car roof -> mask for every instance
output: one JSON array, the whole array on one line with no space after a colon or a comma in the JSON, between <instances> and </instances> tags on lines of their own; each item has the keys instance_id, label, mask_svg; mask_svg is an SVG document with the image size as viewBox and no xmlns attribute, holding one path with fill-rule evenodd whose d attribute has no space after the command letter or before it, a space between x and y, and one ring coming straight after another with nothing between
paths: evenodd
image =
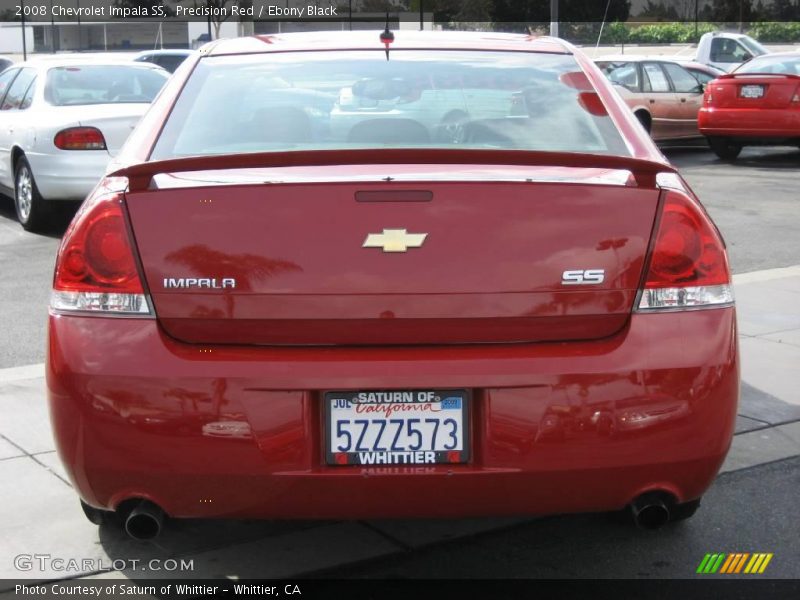
<instances>
[{"instance_id":1,"label":"car roof","mask_svg":"<svg viewBox=\"0 0 800 600\"><path fill-rule=\"evenodd\" d=\"M196 50L188 49L157 49L155 50L149 50L143 51L135 55L135 58L139 58L145 56L189 56L197 52Z\"/></svg>"},{"instance_id":2,"label":"car roof","mask_svg":"<svg viewBox=\"0 0 800 600\"><path fill-rule=\"evenodd\" d=\"M381 30L368 31L311 32L263 35L210 42L199 50L203 55L211 56L280 52L295 50L354 50L385 49L380 39ZM389 49L429 49L440 50L453 49L521 51L566 54L572 54L572 46L564 41L553 37L483 32L439 31L414 31L400 30L393 32L394 38Z\"/></svg>"},{"instance_id":3,"label":"car roof","mask_svg":"<svg viewBox=\"0 0 800 600\"><path fill-rule=\"evenodd\" d=\"M730 31L715 31L711 32L707 32L704 36L715 37L729 37L733 39L738 39L746 37L750 37L749 35L742 33Z\"/></svg>"},{"instance_id":4,"label":"car roof","mask_svg":"<svg viewBox=\"0 0 800 600\"><path fill-rule=\"evenodd\" d=\"M93 61L118 61L123 62L138 54L133 52L60 52L53 54L39 54L29 57L26 62L51 62L80 60Z\"/></svg>"},{"instance_id":5,"label":"car roof","mask_svg":"<svg viewBox=\"0 0 800 600\"><path fill-rule=\"evenodd\" d=\"M776 57L800 57L800 50L794 50L792 51L772 52L767 54L763 54L755 57L750 60L755 60L771 58Z\"/></svg>"},{"instance_id":6,"label":"car roof","mask_svg":"<svg viewBox=\"0 0 800 600\"><path fill-rule=\"evenodd\" d=\"M35 57L21 63L15 63L14 67L50 68L64 66L121 66L162 70L162 68L151 63L141 63L133 62L129 59L123 59L106 55L94 56L79 55L79 56L70 55L68 58L58 58L57 56L43 57Z\"/></svg>"},{"instance_id":7,"label":"car roof","mask_svg":"<svg viewBox=\"0 0 800 600\"><path fill-rule=\"evenodd\" d=\"M619 55L610 55L595 57L592 60L596 62L603 62L607 61L618 62L642 62L646 61L659 62L669 62L681 64L687 63L691 61L691 57L683 58L677 56L621 54Z\"/></svg>"}]
</instances>

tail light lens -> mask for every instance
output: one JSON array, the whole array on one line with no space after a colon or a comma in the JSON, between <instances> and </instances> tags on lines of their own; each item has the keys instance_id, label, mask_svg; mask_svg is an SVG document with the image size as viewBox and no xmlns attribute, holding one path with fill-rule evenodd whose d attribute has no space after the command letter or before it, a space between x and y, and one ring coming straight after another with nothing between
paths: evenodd
<instances>
[{"instance_id":1,"label":"tail light lens","mask_svg":"<svg viewBox=\"0 0 800 600\"><path fill-rule=\"evenodd\" d=\"M638 308L639 310L686 309L731 305L733 301L730 272L724 244L718 232L702 209L688 196L681 192L671 190L666 192L660 219Z\"/></svg>"},{"instance_id":2,"label":"tail light lens","mask_svg":"<svg viewBox=\"0 0 800 600\"><path fill-rule=\"evenodd\" d=\"M92 127L75 127L62 130L55 135L54 144L57 148L64 150L106 150L106 143L102 133L99 129Z\"/></svg>"},{"instance_id":3,"label":"tail light lens","mask_svg":"<svg viewBox=\"0 0 800 600\"><path fill-rule=\"evenodd\" d=\"M151 312L138 269L122 205L123 196L121 190L128 183L124 180L103 180L85 202L68 229L62 241L57 258L51 302L51 308L56 311L148 316Z\"/></svg>"}]
</instances>

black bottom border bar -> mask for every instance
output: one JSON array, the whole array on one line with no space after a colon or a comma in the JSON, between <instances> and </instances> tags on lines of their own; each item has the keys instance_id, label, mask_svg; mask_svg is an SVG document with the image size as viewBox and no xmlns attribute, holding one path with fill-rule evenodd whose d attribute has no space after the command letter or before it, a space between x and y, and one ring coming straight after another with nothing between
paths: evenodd
<instances>
[{"instance_id":1,"label":"black bottom border bar","mask_svg":"<svg viewBox=\"0 0 800 600\"><path fill-rule=\"evenodd\" d=\"M326 600L407 600L418 598L495 600L499 599L548 598L614 599L631 598L654 600L677 598L681 600L698 599L752 600L800 598L800 579L744 579L726 578L673 580L655 579L627 580L558 580L524 579L510 580L394 579L390 580L288 579L271 580L189 579L156 580L152 579L117 579L71 580L41 583L28 580L0 580L0 600L15 598L34 598L52 600L70 600L97 598L105 600L134 599L186 600L197 598L208 598Z\"/></svg>"}]
</instances>

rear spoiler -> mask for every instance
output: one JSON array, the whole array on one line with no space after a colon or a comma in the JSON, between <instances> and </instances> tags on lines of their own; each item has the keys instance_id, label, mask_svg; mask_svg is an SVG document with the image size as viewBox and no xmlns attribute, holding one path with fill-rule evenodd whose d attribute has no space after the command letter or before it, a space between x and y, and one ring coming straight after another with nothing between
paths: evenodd
<instances>
[{"instance_id":1,"label":"rear spoiler","mask_svg":"<svg viewBox=\"0 0 800 600\"><path fill-rule=\"evenodd\" d=\"M732 73L726 73L717 77L717 79L734 79L738 77L779 77L800 80L800 75L785 73L759 73L755 72L739 73L734 72Z\"/></svg>"},{"instance_id":2,"label":"rear spoiler","mask_svg":"<svg viewBox=\"0 0 800 600\"><path fill-rule=\"evenodd\" d=\"M128 177L130 191L142 191L150 189L152 179L156 174L247 168L261 168L307 166L397 164L509 165L528 166L565 167L623 170L630 171L639 187L656 188L656 175L660 173L677 173L673 166L660 162L620 156L577 153L508 150L424 149L356 149L352 150L323 150L215 155L162 160L136 164L111 172L109 177Z\"/></svg>"}]
</instances>

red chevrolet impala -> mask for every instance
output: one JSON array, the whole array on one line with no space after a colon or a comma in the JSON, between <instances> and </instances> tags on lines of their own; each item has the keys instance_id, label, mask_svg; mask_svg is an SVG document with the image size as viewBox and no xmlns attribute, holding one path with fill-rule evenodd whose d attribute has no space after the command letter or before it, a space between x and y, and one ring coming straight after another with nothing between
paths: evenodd
<instances>
[{"instance_id":1,"label":"red chevrolet impala","mask_svg":"<svg viewBox=\"0 0 800 600\"><path fill-rule=\"evenodd\" d=\"M759 56L741 66L735 71L708 83L705 92L703 105L698 114L699 129L708 139L710 147L722 159L732 160L738 156L745 145L786 145L800 147L800 52L788 52Z\"/></svg>"},{"instance_id":2,"label":"red chevrolet impala","mask_svg":"<svg viewBox=\"0 0 800 600\"><path fill-rule=\"evenodd\" d=\"M134 538L153 537L169 517L351 518L536 514L631 509L639 525L653 527L691 515L722 464L733 434L739 382L734 306L724 243L699 201L656 148L601 72L580 51L557 39L495 34L349 33L266 36L213 43L179 67L67 231L58 254L50 309L48 367L49 400L58 450L90 520L117 510Z\"/></svg>"}]
</instances>

